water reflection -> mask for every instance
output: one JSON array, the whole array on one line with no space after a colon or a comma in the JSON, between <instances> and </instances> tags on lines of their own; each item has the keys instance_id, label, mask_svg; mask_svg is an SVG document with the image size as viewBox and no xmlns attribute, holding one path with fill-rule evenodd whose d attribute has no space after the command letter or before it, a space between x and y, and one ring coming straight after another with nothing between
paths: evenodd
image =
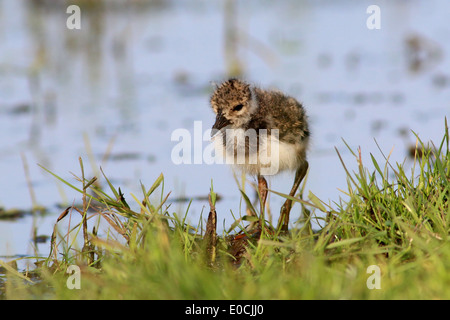
<instances>
[{"instance_id":1,"label":"water reflection","mask_svg":"<svg viewBox=\"0 0 450 320\"><path fill-rule=\"evenodd\" d=\"M87 174L97 175L100 164L108 177L127 194L140 194L139 180L149 186L162 171L166 178L166 190L172 190L173 199L194 198L204 199L213 178L214 189L224 197L217 205L219 218L231 223L230 209L237 216L240 212L240 196L229 168L222 166L177 166L172 163L170 134L177 128L193 129L194 121L202 121L204 129L212 125L214 116L208 104L212 81L219 82L230 74L238 74L265 87L276 87L295 96L305 104L311 119L313 144L310 154L310 171L306 188L323 200L338 201L340 188L346 189L345 174L333 149L336 145L350 168L356 163L340 138L354 148L361 146L367 165L371 163L369 153L380 155L373 137L386 154L395 146L391 160L401 162L415 142L411 128L426 141L441 139L444 115L449 116L450 79L448 58L450 29L447 22L449 5L445 0L428 1L426 7L419 2L391 1L381 6L383 23L381 30L368 30L365 25L367 3L361 2L356 5L348 1L289 1L281 3L246 1L207 2L203 1L69 1L80 6L82 14L82 30L66 29L67 1L27 1L5 0L0 3L0 132L4 138L0 143L1 206L8 210L14 208L27 211L32 207L20 153L25 154L37 203L55 212L36 221L40 234L48 233L58 213L57 204L68 205L80 197L37 167L36 162L72 182L71 172L77 172L79 155L92 166ZM24 217L21 225L0 221L0 254L25 253L33 221ZM287 193L292 177L286 174L269 182L272 188ZM199 200L191 205L191 222L196 222L206 202ZM271 203L275 219L281 199L272 196ZM21 241L11 233L26 234ZM294 206L293 215L298 217L300 210Z\"/></svg>"}]
</instances>

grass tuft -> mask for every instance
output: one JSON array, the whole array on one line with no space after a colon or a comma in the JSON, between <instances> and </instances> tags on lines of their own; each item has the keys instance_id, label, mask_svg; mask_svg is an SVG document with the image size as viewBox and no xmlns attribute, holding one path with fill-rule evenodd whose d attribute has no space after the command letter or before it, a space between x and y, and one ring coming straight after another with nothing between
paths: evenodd
<instances>
[{"instance_id":1,"label":"grass tuft","mask_svg":"<svg viewBox=\"0 0 450 320\"><path fill-rule=\"evenodd\" d=\"M101 169L102 177L85 178L83 164L80 158L81 177L74 176L80 186L76 186L44 168L57 179L80 193L82 207L70 206L57 218L52 236L50 256L42 258L35 272L38 281L30 282L31 278L1 262L6 276L6 285L0 286L1 298L93 299L449 299L450 267L449 225L450 167L449 132L446 120L444 134L440 145L424 144L418 136L411 169L406 169L405 164L392 164L382 152L383 164L371 154L370 170L362 161L362 150L351 150L357 163L357 170L351 173L337 151L347 175L348 187L343 198L335 207L331 207L311 193L306 201L300 196L291 198L302 205L304 216L301 224L295 225L287 235L273 232L250 232L243 224L258 218L247 216L235 220L223 235L217 235L216 195L212 183L209 198L210 211L204 229L202 220L195 227L186 223L188 212L182 214L171 211L169 193L164 193L164 175L160 175L149 189L141 183L142 194L127 196L110 182ZM81 271L81 290L70 290L67 285L69 276L66 272L70 265L77 265ZM373 267L380 269L379 289L369 289ZM322 229L315 231L310 227L312 218L321 223ZM240 190L247 207L252 205L245 191ZM58 227L63 219L69 226L64 232ZM271 190L276 195L287 198L287 195ZM107 191L102 188L100 179L104 181ZM239 233L231 233L239 226Z\"/></svg>"}]
</instances>

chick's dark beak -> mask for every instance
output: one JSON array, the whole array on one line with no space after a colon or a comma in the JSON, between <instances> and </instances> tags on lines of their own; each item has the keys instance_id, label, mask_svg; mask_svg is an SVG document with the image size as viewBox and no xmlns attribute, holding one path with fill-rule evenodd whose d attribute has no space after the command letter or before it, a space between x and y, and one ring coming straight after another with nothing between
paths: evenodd
<instances>
[{"instance_id":1,"label":"chick's dark beak","mask_svg":"<svg viewBox=\"0 0 450 320\"><path fill-rule=\"evenodd\" d=\"M211 135L212 136L213 136L220 130L228 125L232 124L231 123L227 118L225 118L221 111L217 115L216 120L212 128Z\"/></svg>"}]
</instances>

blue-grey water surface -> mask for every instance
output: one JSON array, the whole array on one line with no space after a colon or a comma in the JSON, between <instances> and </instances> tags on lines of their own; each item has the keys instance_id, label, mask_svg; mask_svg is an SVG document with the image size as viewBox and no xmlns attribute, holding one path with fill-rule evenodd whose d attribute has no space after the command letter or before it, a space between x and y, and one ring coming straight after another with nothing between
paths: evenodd
<instances>
[{"instance_id":1,"label":"blue-grey water surface","mask_svg":"<svg viewBox=\"0 0 450 320\"><path fill-rule=\"evenodd\" d=\"M374 140L379 144L392 163L404 161L409 146L415 143L414 131L425 141L441 142L445 116L450 116L450 26L448 22L450 4L447 0L412 1L237 1L233 21L225 13L226 1L102 1L102 6L81 6L81 30L69 30L66 26L68 4L63 1L0 0L0 205L6 209L18 208L29 211L32 201L23 164L28 166L30 180L36 203L50 209L50 214L32 219L31 214L13 221L0 220L0 256L34 254L30 244L32 225L36 225L38 234L50 235L56 218L64 210L57 206L81 202L81 196L40 168L37 163L79 187L71 172L79 176L79 156L84 160L87 176L97 175L100 164L112 183L123 191L128 202L136 207L130 193L141 199L140 181L149 188L161 172L165 177L165 192L172 191L170 198L207 196L213 179L214 189L224 197L217 205L219 228L229 227L232 221L230 210L239 217L241 201L239 192L230 169L224 165L175 165L171 159L171 151L176 142L171 141L171 133L179 127L193 131L194 121L202 121L203 131L211 127L215 119L208 102L213 83L226 79L229 62L226 54L226 28L235 26L237 33L237 44L234 51L246 79L262 87L279 89L301 100L309 113L312 131L312 143L309 155L310 169L305 190L305 199L310 191L327 203L340 200L347 185L346 175L334 148L338 148L349 169L355 169L357 164L342 139L355 151L361 146L363 163L373 169L370 152L383 164L383 157ZM381 29L370 30L365 23L369 16L365 9L373 3L380 7ZM196 225L202 210L205 218L208 211L207 201L193 201L187 220ZM269 180L273 189L288 193L293 175L285 173ZM282 199L272 194L271 206L275 222ZM170 210L183 213L188 204L175 202ZM49 242L39 245L39 253L48 252ZM299 217L300 206L293 208L293 220Z\"/></svg>"}]
</instances>

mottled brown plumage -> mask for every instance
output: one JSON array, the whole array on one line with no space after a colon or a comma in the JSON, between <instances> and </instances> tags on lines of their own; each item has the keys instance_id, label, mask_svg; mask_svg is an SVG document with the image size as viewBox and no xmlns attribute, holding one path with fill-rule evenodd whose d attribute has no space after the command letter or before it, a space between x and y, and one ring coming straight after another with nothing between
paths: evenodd
<instances>
[{"instance_id":1,"label":"mottled brown plumage","mask_svg":"<svg viewBox=\"0 0 450 320\"><path fill-rule=\"evenodd\" d=\"M239 79L230 79L217 87L211 98L211 105L216 115L216 120L213 126L212 134L216 138L221 135L217 145L225 155L233 160L233 164L247 173L257 175L259 182L259 188L261 199L261 212L263 212L267 193L267 183L263 176L269 174L274 174L284 170L296 170L296 177L290 195L294 196L308 168L306 157L310 133L305 109L297 100L278 91L263 90ZM290 209L293 201L287 200L281 210L279 226L282 230L287 231ZM238 151L245 151L245 161L241 163L236 162ZM268 163L266 158L262 158L261 150L269 150ZM256 133L256 138L252 143L251 134L247 137L246 132L253 133L253 129ZM276 164L276 171L267 171L268 167L272 168ZM235 142L243 137L246 143ZM252 153L258 159L253 163Z\"/></svg>"}]
</instances>

